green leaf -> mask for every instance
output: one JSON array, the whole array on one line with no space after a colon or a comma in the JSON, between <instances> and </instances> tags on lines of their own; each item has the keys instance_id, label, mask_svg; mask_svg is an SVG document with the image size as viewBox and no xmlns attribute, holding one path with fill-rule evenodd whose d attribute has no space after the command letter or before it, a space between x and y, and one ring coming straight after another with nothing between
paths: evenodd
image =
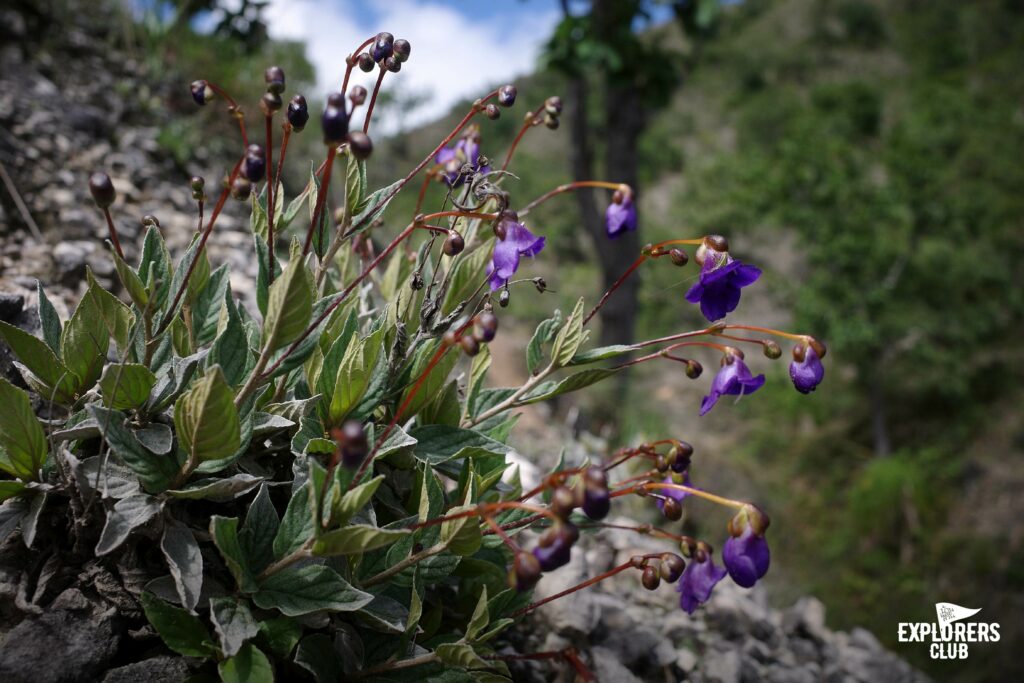
<instances>
[{"instance_id":1,"label":"green leaf","mask_svg":"<svg viewBox=\"0 0 1024 683\"><path fill-rule=\"evenodd\" d=\"M241 590L245 592L251 592L256 590L256 585L252 574L238 538L238 518L228 518L215 515L211 517L209 529L210 535Z\"/></svg>"},{"instance_id":2,"label":"green leaf","mask_svg":"<svg viewBox=\"0 0 1024 683\"><path fill-rule=\"evenodd\" d=\"M302 639L295 656L295 663L310 672L318 683L333 683L344 680L344 673L339 662L339 654L335 651L332 640L328 635L321 633L314 633Z\"/></svg>"},{"instance_id":3,"label":"green leaf","mask_svg":"<svg viewBox=\"0 0 1024 683\"><path fill-rule=\"evenodd\" d=\"M369 336L362 338L353 336L340 365L335 380L328 415L331 424L339 424L359 402L368 387L371 375L376 368L383 348L382 339L385 328L382 326Z\"/></svg>"},{"instance_id":4,"label":"green leaf","mask_svg":"<svg viewBox=\"0 0 1024 683\"><path fill-rule=\"evenodd\" d=\"M569 363L578 350L584 340L583 323L583 314L584 301L581 297L564 325L557 334L553 343L551 354L552 362L555 367L562 367Z\"/></svg>"},{"instance_id":5,"label":"green leaf","mask_svg":"<svg viewBox=\"0 0 1024 683\"><path fill-rule=\"evenodd\" d=\"M235 598L222 597L210 599L210 618L221 646L222 653L227 657L232 657L239 653L245 642L257 636L259 632L259 625L253 616L246 603Z\"/></svg>"},{"instance_id":6,"label":"green leaf","mask_svg":"<svg viewBox=\"0 0 1024 683\"><path fill-rule=\"evenodd\" d=\"M345 612L358 610L374 599L371 594L355 589L330 568L322 565L309 565L301 568L290 567L275 573L263 581L258 592L254 594L253 601L262 609L276 609L288 616L299 616L322 610Z\"/></svg>"},{"instance_id":7,"label":"green leaf","mask_svg":"<svg viewBox=\"0 0 1024 683\"><path fill-rule=\"evenodd\" d=\"M156 377L146 366L139 364L110 364L105 367L99 383L105 406L120 410L139 407L145 403L149 397L150 392L156 383Z\"/></svg>"},{"instance_id":8,"label":"green leaf","mask_svg":"<svg viewBox=\"0 0 1024 683\"><path fill-rule=\"evenodd\" d=\"M543 345L551 343L562 324L561 312L556 311L554 316L541 322L538 326L526 349L528 371L534 376L540 369L543 359Z\"/></svg>"},{"instance_id":9,"label":"green leaf","mask_svg":"<svg viewBox=\"0 0 1024 683\"><path fill-rule=\"evenodd\" d=\"M390 545L402 537L412 533L407 529L387 529L361 524L354 524L322 534L313 544L313 554L320 556L329 556L353 554L366 552Z\"/></svg>"},{"instance_id":10,"label":"green leaf","mask_svg":"<svg viewBox=\"0 0 1024 683\"><path fill-rule=\"evenodd\" d=\"M281 659L287 659L301 638L303 630L301 626L291 619L286 617L277 617L263 620L259 625L259 640L272 654Z\"/></svg>"},{"instance_id":11,"label":"green leaf","mask_svg":"<svg viewBox=\"0 0 1024 683\"><path fill-rule=\"evenodd\" d=\"M492 357L489 349L489 345L482 345L478 354L473 360L471 366L469 386L465 402L466 410L475 403L476 399L483 387L486 375L491 365Z\"/></svg>"},{"instance_id":12,"label":"green leaf","mask_svg":"<svg viewBox=\"0 0 1024 683\"><path fill-rule=\"evenodd\" d=\"M461 354L448 350L442 358L428 373L414 396L406 407L404 417L408 418L417 414L445 385ZM426 371L439 347L439 343L426 343L417 350L410 375L411 383L403 398L403 402L408 399L419 377Z\"/></svg>"},{"instance_id":13,"label":"green leaf","mask_svg":"<svg viewBox=\"0 0 1024 683\"><path fill-rule=\"evenodd\" d=\"M298 240L292 242L291 257L288 268L270 287L263 333L264 347L270 351L274 351L292 342L305 330L311 319L313 302L313 283L311 274L305 266Z\"/></svg>"},{"instance_id":14,"label":"green leaf","mask_svg":"<svg viewBox=\"0 0 1024 683\"><path fill-rule=\"evenodd\" d=\"M384 474L345 492L335 504L330 517L330 523L334 526L341 526L345 524L360 510L368 503L384 479Z\"/></svg>"},{"instance_id":15,"label":"green leaf","mask_svg":"<svg viewBox=\"0 0 1024 683\"><path fill-rule=\"evenodd\" d=\"M255 360L249 346L243 323L236 307L230 299L230 291L226 291L221 310L225 312L226 323L223 330L216 338L210 350L207 360L207 365L220 365L226 380L231 386L236 386L242 383L255 364Z\"/></svg>"},{"instance_id":16,"label":"green leaf","mask_svg":"<svg viewBox=\"0 0 1024 683\"><path fill-rule=\"evenodd\" d=\"M128 347L131 329L136 317L127 306L111 293L106 291L95 279L88 266L86 272L88 287L85 297L93 300L94 309L99 313L109 336L114 339L118 347L122 351Z\"/></svg>"},{"instance_id":17,"label":"green leaf","mask_svg":"<svg viewBox=\"0 0 1024 683\"><path fill-rule=\"evenodd\" d=\"M170 483L177 474L181 465L172 454L157 455L145 448L132 431L125 426L125 416L119 412L103 408L95 404L86 407L98 425L114 454L137 475L145 488L152 493L158 493L167 489Z\"/></svg>"},{"instance_id":18,"label":"green leaf","mask_svg":"<svg viewBox=\"0 0 1024 683\"><path fill-rule=\"evenodd\" d=\"M273 683L274 679L273 669L265 654L253 645L245 643L236 655L218 664L218 671L223 683Z\"/></svg>"},{"instance_id":19,"label":"green leaf","mask_svg":"<svg viewBox=\"0 0 1024 683\"><path fill-rule=\"evenodd\" d=\"M280 559L294 552L306 542L312 535L314 528L314 516L310 493L310 485L308 482L293 493L273 541L273 549L275 558Z\"/></svg>"},{"instance_id":20,"label":"green leaf","mask_svg":"<svg viewBox=\"0 0 1024 683\"><path fill-rule=\"evenodd\" d=\"M78 378L72 375L46 343L32 335L10 324L0 321L0 335L8 345L22 364L52 391L39 392L48 399L56 386L58 390L54 398L61 403L70 403Z\"/></svg>"},{"instance_id":21,"label":"green leaf","mask_svg":"<svg viewBox=\"0 0 1024 683\"><path fill-rule=\"evenodd\" d=\"M235 453L241 445L241 433L238 413L234 403L234 395L218 366L214 366L175 402L174 419L178 438L182 448L194 462L225 458Z\"/></svg>"},{"instance_id":22,"label":"green leaf","mask_svg":"<svg viewBox=\"0 0 1024 683\"><path fill-rule=\"evenodd\" d=\"M102 370L109 344L109 333L103 317L97 306L95 297L86 295L82 300L64 329L61 340L61 356L65 365L77 378L76 394L91 388L96 382Z\"/></svg>"},{"instance_id":23,"label":"green leaf","mask_svg":"<svg viewBox=\"0 0 1024 683\"><path fill-rule=\"evenodd\" d=\"M517 405L526 405L547 400L559 395L572 392L599 382L618 373L622 368L592 368L577 372L557 382L544 382L520 400Z\"/></svg>"},{"instance_id":24,"label":"green leaf","mask_svg":"<svg viewBox=\"0 0 1024 683\"><path fill-rule=\"evenodd\" d=\"M446 544L449 550L457 555L464 557L473 555L480 549L482 542L482 536L478 517L471 516L443 522L441 526L441 541ZM445 516L452 515L475 508L475 505L465 505L452 508L445 512Z\"/></svg>"},{"instance_id":25,"label":"green leaf","mask_svg":"<svg viewBox=\"0 0 1024 683\"><path fill-rule=\"evenodd\" d=\"M480 657L469 644L462 642L441 644L435 649L435 653L442 662L447 665L466 669L479 668L487 668L492 664Z\"/></svg>"},{"instance_id":26,"label":"green leaf","mask_svg":"<svg viewBox=\"0 0 1024 683\"><path fill-rule=\"evenodd\" d=\"M637 346L627 345L609 345L611 346L600 347L577 353L568 364L571 366L587 364L620 356L631 352L637 349Z\"/></svg>"},{"instance_id":27,"label":"green leaf","mask_svg":"<svg viewBox=\"0 0 1024 683\"><path fill-rule=\"evenodd\" d=\"M161 548L166 560L178 594L183 606L191 612L198 603L203 581L203 561L199 546L192 532L185 524L173 519L165 521L164 532L161 539Z\"/></svg>"},{"instance_id":28,"label":"green leaf","mask_svg":"<svg viewBox=\"0 0 1024 683\"><path fill-rule=\"evenodd\" d=\"M226 299L231 308L230 273L229 266L224 264L211 273L207 284L196 298L192 305L192 322L193 334L197 344L201 346L207 344L214 339L217 333L223 305Z\"/></svg>"},{"instance_id":29,"label":"green leaf","mask_svg":"<svg viewBox=\"0 0 1024 683\"><path fill-rule=\"evenodd\" d=\"M116 252L112 252L116 271L123 286L128 295L139 310L146 310L149 299L149 295L142 280L135 270L122 259Z\"/></svg>"},{"instance_id":30,"label":"green leaf","mask_svg":"<svg viewBox=\"0 0 1024 683\"><path fill-rule=\"evenodd\" d=\"M101 556L113 551L125 541L133 530L149 522L162 509L162 503L157 499L146 494L138 493L117 501L112 509L107 513L105 525L95 549L96 556Z\"/></svg>"},{"instance_id":31,"label":"green leaf","mask_svg":"<svg viewBox=\"0 0 1024 683\"><path fill-rule=\"evenodd\" d=\"M48 446L45 434L36 417L27 394L0 376L0 458L0 469L15 477L28 480L36 479L48 453Z\"/></svg>"},{"instance_id":32,"label":"green leaf","mask_svg":"<svg viewBox=\"0 0 1024 683\"><path fill-rule=\"evenodd\" d=\"M178 499L209 500L221 503L230 501L243 495L260 485L263 479L246 473L240 473L230 477L222 478L208 478L197 481L182 489L167 491L167 495Z\"/></svg>"},{"instance_id":33,"label":"green leaf","mask_svg":"<svg viewBox=\"0 0 1024 683\"><path fill-rule=\"evenodd\" d=\"M483 585L473 614L467 626L465 633L465 639L472 642L480 632L488 625L490 620L488 608L488 594L486 585Z\"/></svg>"},{"instance_id":34,"label":"green leaf","mask_svg":"<svg viewBox=\"0 0 1024 683\"><path fill-rule=\"evenodd\" d=\"M266 568L274 559L273 544L280 522L275 507L270 499L268 486L264 483L248 508L242 527L239 533L239 542L253 572L259 572Z\"/></svg>"},{"instance_id":35,"label":"green leaf","mask_svg":"<svg viewBox=\"0 0 1024 683\"><path fill-rule=\"evenodd\" d=\"M367 188L367 174L365 161L356 159L353 154L348 154L346 174L346 203L348 215L353 217L366 198Z\"/></svg>"},{"instance_id":36,"label":"green leaf","mask_svg":"<svg viewBox=\"0 0 1024 683\"><path fill-rule=\"evenodd\" d=\"M28 490L25 484L17 481L9 480L0 480L0 502L23 494Z\"/></svg>"},{"instance_id":37,"label":"green leaf","mask_svg":"<svg viewBox=\"0 0 1024 683\"><path fill-rule=\"evenodd\" d=\"M414 451L417 458L432 465L436 465L450 460L485 455L507 455L511 450L509 446L472 430L444 425L429 425L411 430L411 434L417 441Z\"/></svg>"},{"instance_id":38,"label":"green leaf","mask_svg":"<svg viewBox=\"0 0 1024 683\"><path fill-rule=\"evenodd\" d=\"M150 227L145 235L138 271L139 279L146 284L150 299L155 298L154 310L161 308L167 301L171 284L171 265L170 256L160 230L155 227Z\"/></svg>"},{"instance_id":39,"label":"green leaf","mask_svg":"<svg viewBox=\"0 0 1024 683\"><path fill-rule=\"evenodd\" d=\"M515 620L510 618L505 618L494 621L486 631L480 634L475 638L475 642L482 643L489 641L511 625L515 623Z\"/></svg>"},{"instance_id":40,"label":"green leaf","mask_svg":"<svg viewBox=\"0 0 1024 683\"><path fill-rule=\"evenodd\" d=\"M270 284L269 271L269 264L273 260L274 276L275 281L280 275L282 270L277 258L270 259L269 250L264 239L254 234L254 240L257 265L256 302L261 315L266 315Z\"/></svg>"},{"instance_id":41,"label":"green leaf","mask_svg":"<svg viewBox=\"0 0 1024 683\"><path fill-rule=\"evenodd\" d=\"M403 184L401 179L386 187L378 189L367 197L358 208L359 213L353 218L350 237L367 230L375 220L382 215L393 197L384 198L396 190Z\"/></svg>"},{"instance_id":42,"label":"green leaf","mask_svg":"<svg viewBox=\"0 0 1024 683\"><path fill-rule=\"evenodd\" d=\"M185 610L172 605L158 598L151 593L144 592L140 599L147 618L157 631L164 643L172 650L184 656L205 658L216 654L216 650L207 628L198 617Z\"/></svg>"},{"instance_id":43,"label":"green leaf","mask_svg":"<svg viewBox=\"0 0 1024 683\"><path fill-rule=\"evenodd\" d=\"M62 329L62 324L57 313L55 308L46 295L40 282L37 280L38 309L43 338L45 342L55 354L59 352L59 346Z\"/></svg>"}]
</instances>

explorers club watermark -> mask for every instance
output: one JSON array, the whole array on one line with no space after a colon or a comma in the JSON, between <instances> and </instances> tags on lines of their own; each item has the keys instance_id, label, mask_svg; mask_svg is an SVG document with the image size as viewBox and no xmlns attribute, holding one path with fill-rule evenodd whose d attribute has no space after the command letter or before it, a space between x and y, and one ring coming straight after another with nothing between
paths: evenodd
<instances>
[{"instance_id":1,"label":"explorers club watermark","mask_svg":"<svg viewBox=\"0 0 1024 683\"><path fill-rule=\"evenodd\" d=\"M994 623L961 621L977 614L981 610L962 607L952 603L941 602L936 604L937 622L900 622L898 629L898 640L902 643L930 643L929 652L932 659L968 659L969 644L982 643L994 643L1000 640L1000 624Z\"/></svg>"}]
</instances>

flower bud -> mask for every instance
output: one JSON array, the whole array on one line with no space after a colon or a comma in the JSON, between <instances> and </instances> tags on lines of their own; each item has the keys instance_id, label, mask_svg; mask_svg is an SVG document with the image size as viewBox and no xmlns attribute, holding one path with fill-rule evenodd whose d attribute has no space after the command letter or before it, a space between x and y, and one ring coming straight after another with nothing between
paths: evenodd
<instances>
[{"instance_id":1,"label":"flower bud","mask_svg":"<svg viewBox=\"0 0 1024 683\"><path fill-rule=\"evenodd\" d=\"M770 359L777 359L781 357L782 351L781 346L773 340L763 340L763 352L766 357Z\"/></svg>"},{"instance_id":2,"label":"flower bud","mask_svg":"<svg viewBox=\"0 0 1024 683\"><path fill-rule=\"evenodd\" d=\"M397 73L401 70L402 62L393 55L386 58L383 63L384 68L390 72Z\"/></svg>"},{"instance_id":3,"label":"flower bud","mask_svg":"<svg viewBox=\"0 0 1024 683\"><path fill-rule=\"evenodd\" d=\"M643 568L641 581L644 588L651 591L656 590L659 586L661 581L658 570L649 565Z\"/></svg>"},{"instance_id":4,"label":"flower bud","mask_svg":"<svg viewBox=\"0 0 1024 683\"><path fill-rule=\"evenodd\" d=\"M498 327L498 319L492 312L486 311L479 314L474 321L474 335L484 342L489 342L493 340L496 334Z\"/></svg>"},{"instance_id":5,"label":"flower bud","mask_svg":"<svg viewBox=\"0 0 1024 683\"><path fill-rule=\"evenodd\" d=\"M444 241L442 247L443 253L449 256L453 257L459 254L464 250L465 244L464 239L458 231L453 229L448 231L448 235Z\"/></svg>"},{"instance_id":6,"label":"flower bud","mask_svg":"<svg viewBox=\"0 0 1024 683\"><path fill-rule=\"evenodd\" d=\"M693 449L691 445L685 442L680 442L670 450L669 455L670 466L673 472L682 473L686 471L690 465Z\"/></svg>"},{"instance_id":7,"label":"flower bud","mask_svg":"<svg viewBox=\"0 0 1024 683\"><path fill-rule=\"evenodd\" d=\"M488 103L484 109L484 113L487 118L491 120L495 120L499 119L501 114L500 110L498 106L492 103Z\"/></svg>"},{"instance_id":8,"label":"flower bud","mask_svg":"<svg viewBox=\"0 0 1024 683\"><path fill-rule=\"evenodd\" d=\"M560 122L559 118L548 113L545 113L543 120L544 125L551 130L555 130L559 128Z\"/></svg>"},{"instance_id":9,"label":"flower bud","mask_svg":"<svg viewBox=\"0 0 1024 683\"><path fill-rule=\"evenodd\" d=\"M204 189L205 185L205 179L199 176L193 176L190 181L190 187L192 191L193 200L203 200L205 197Z\"/></svg>"},{"instance_id":10,"label":"flower bud","mask_svg":"<svg viewBox=\"0 0 1024 683\"><path fill-rule=\"evenodd\" d=\"M498 301L500 306L504 308L508 306L510 302L510 293L508 289L502 289L499 295Z\"/></svg>"},{"instance_id":11,"label":"flower bud","mask_svg":"<svg viewBox=\"0 0 1024 683\"><path fill-rule=\"evenodd\" d=\"M681 519L683 511L681 503L669 496L666 496L663 500L662 512L667 519L671 521L677 521Z\"/></svg>"},{"instance_id":12,"label":"flower bud","mask_svg":"<svg viewBox=\"0 0 1024 683\"><path fill-rule=\"evenodd\" d=\"M361 71L368 73L374 69L375 65L375 61L370 53L364 52L358 56L358 65Z\"/></svg>"},{"instance_id":13,"label":"flower bud","mask_svg":"<svg viewBox=\"0 0 1024 683\"><path fill-rule=\"evenodd\" d=\"M259 183L263 178L266 171L266 157L263 148L257 144L252 144L247 147L242 169L242 175L248 180L253 183Z\"/></svg>"},{"instance_id":14,"label":"flower bud","mask_svg":"<svg viewBox=\"0 0 1024 683\"><path fill-rule=\"evenodd\" d=\"M510 84L499 87L497 98L499 104L504 107L510 107L514 105L517 95L517 89L515 85Z\"/></svg>"},{"instance_id":15,"label":"flower bud","mask_svg":"<svg viewBox=\"0 0 1024 683\"><path fill-rule=\"evenodd\" d=\"M658 454L655 459L655 467L658 471L663 473L668 470L670 466L668 460L665 456Z\"/></svg>"},{"instance_id":16,"label":"flower bud","mask_svg":"<svg viewBox=\"0 0 1024 683\"><path fill-rule=\"evenodd\" d=\"M660 567L660 574L662 579L669 583L675 583L682 574L685 568L686 564L682 557L673 553L664 553L661 558Z\"/></svg>"},{"instance_id":17,"label":"flower bud","mask_svg":"<svg viewBox=\"0 0 1024 683\"><path fill-rule=\"evenodd\" d=\"M701 376L703 369L701 364L697 361L688 359L685 365L685 372L688 378L692 379L696 379Z\"/></svg>"},{"instance_id":18,"label":"flower bud","mask_svg":"<svg viewBox=\"0 0 1024 683\"><path fill-rule=\"evenodd\" d=\"M551 511L562 519L568 519L574 509L576 502L575 496L569 488L564 486L559 486L553 491L550 506Z\"/></svg>"},{"instance_id":19,"label":"flower bud","mask_svg":"<svg viewBox=\"0 0 1024 683\"><path fill-rule=\"evenodd\" d=\"M332 436L334 436L343 466L350 468L355 468L360 466L367 455L369 450L369 443L362 423L356 420L348 420L340 428L332 429Z\"/></svg>"},{"instance_id":20,"label":"flower bud","mask_svg":"<svg viewBox=\"0 0 1024 683\"><path fill-rule=\"evenodd\" d=\"M356 159L361 160L365 160L371 156L373 149L373 144L371 138L365 133L361 131L351 131L348 135L349 148Z\"/></svg>"},{"instance_id":21,"label":"flower bud","mask_svg":"<svg viewBox=\"0 0 1024 683\"><path fill-rule=\"evenodd\" d=\"M493 225L492 229L496 238L500 240L504 240L507 235L507 229L506 220L502 219Z\"/></svg>"},{"instance_id":22,"label":"flower bud","mask_svg":"<svg viewBox=\"0 0 1024 683\"><path fill-rule=\"evenodd\" d=\"M252 186L251 182L247 179L239 175L233 182L231 188L231 196L235 199L241 201L247 200L251 194Z\"/></svg>"},{"instance_id":23,"label":"flower bud","mask_svg":"<svg viewBox=\"0 0 1024 683\"><path fill-rule=\"evenodd\" d=\"M371 50L372 57L375 62L379 62L389 57L393 54L394 38L392 34L388 32L382 32L377 34Z\"/></svg>"},{"instance_id":24,"label":"flower bud","mask_svg":"<svg viewBox=\"0 0 1024 683\"><path fill-rule=\"evenodd\" d=\"M792 354L793 360L799 363L803 363L806 357L807 348L804 344L799 344L794 346L792 350Z\"/></svg>"},{"instance_id":25,"label":"flower bud","mask_svg":"<svg viewBox=\"0 0 1024 683\"><path fill-rule=\"evenodd\" d=\"M809 346L814 349L819 358L824 358L827 353L827 349L825 345L815 338L810 336L805 336L806 339Z\"/></svg>"},{"instance_id":26,"label":"flower bud","mask_svg":"<svg viewBox=\"0 0 1024 683\"><path fill-rule=\"evenodd\" d=\"M703 243L708 248L718 252L729 252L729 245L728 241L724 236L718 235L708 235L704 237Z\"/></svg>"},{"instance_id":27,"label":"flower bud","mask_svg":"<svg viewBox=\"0 0 1024 683\"><path fill-rule=\"evenodd\" d=\"M345 110L343 98L339 96L330 98L321 119L324 143L330 146L340 145L346 138L348 134L349 117ZM338 98L342 98L339 106Z\"/></svg>"},{"instance_id":28,"label":"flower bud","mask_svg":"<svg viewBox=\"0 0 1024 683\"><path fill-rule=\"evenodd\" d=\"M285 89L285 75L281 67L275 65L269 67L265 70L264 77L268 92L279 96Z\"/></svg>"},{"instance_id":29,"label":"flower bud","mask_svg":"<svg viewBox=\"0 0 1024 683\"><path fill-rule=\"evenodd\" d=\"M477 355L480 349L479 342L471 335L464 335L459 339L459 343L464 353L468 356L472 357Z\"/></svg>"},{"instance_id":30,"label":"flower bud","mask_svg":"<svg viewBox=\"0 0 1024 683\"><path fill-rule=\"evenodd\" d=\"M207 104L214 97L214 92L206 80L201 79L191 82L190 89L193 100L200 106Z\"/></svg>"},{"instance_id":31,"label":"flower bud","mask_svg":"<svg viewBox=\"0 0 1024 683\"><path fill-rule=\"evenodd\" d=\"M141 221L142 226L146 228L153 227L160 228L160 221L156 216L149 214L146 215L144 215Z\"/></svg>"},{"instance_id":32,"label":"flower bud","mask_svg":"<svg viewBox=\"0 0 1024 683\"><path fill-rule=\"evenodd\" d=\"M683 249L674 248L669 251L670 258L673 264L680 267L685 266L688 262L689 258L687 254Z\"/></svg>"},{"instance_id":33,"label":"flower bud","mask_svg":"<svg viewBox=\"0 0 1024 683\"><path fill-rule=\"evenodd\" d=\"M396 39L393 44L393 55L401 62L407 62L411 54L411 45L409 41L405 39Z\"/></svg>"},{"instance_id":34,"label":"flower bud","mask_svg":"<svg viewBox=\"0 0 1024 683\"><path fill-rule=\"evenodd\" d=\"M348 96L354 106L359 106L365 103L368 93L366 88L360 85L355 85L350 90Z\"/></svg>"},{"instance_id":35,"label":"flower bud","mask_svg":"<svg viewBox=\"0 0 1024 683\"><path fill-rule=\"evenodd\" d=\"M287 118L293 129L298 132L303 130L309 119L308 109L306 100L303 95L295 94L290 101L287 110Z\"/></svg>"},{"instance_id":36,"label":"flower bud","mask_svg":"<svg viewBox=\"0 0 1024 683\"><path fill-rule=\"evenodd\" d=\"M260 103L260 107L265 116L271 116L281 109L283 105L282 97L279 94L271 92L266 92L261 98Z\"/></svg>"},{"instance_id":37,"label":"flower bud","mask_svg":"<svg viewBox=\"0 0 1024 683\"><path fill-rule=\"evenodd\" d=\"M706 258L708 249L703 242L695 251L694 256L694 261L699 265L703 266Z\"/></svg>"},{"instance_id":38,"label":"flower bud","mask_svg":"<svg viewBox=\"0 0 1024 683\"><path fill-rule=\"evenodd\" d=\"M529 590L540 580L542 571L540 562L534 554L521 551L516 554L509 572L509 586L517 591L522 592Z\"/></svg>"},{"instance_id":39,"label":"flower bud","mask_svg":"<svg viewBox=\"0 0 1024 683\"><path fill-rule=\"evenodd\" d=\"M557 116L561 114L563 109L563 104L561 98L557 96L551 96L545 100L544 106L545 112L553 116Z\"/></svg>"},{"instance_id":40,"label":"flower bud","mask_svg":"<svg viewBox=\"0 0 1024 683\"><path fill-rule=\"evenodd\" d=\"M600 520L606 517L610 511L611 505L610 493L605 485L604 487L587 483L584 488L584 496L582 504L582 509L585 515L591 519L596 520Z\"/></svg>"},{"instance_id":41,"label":"flower bud","mask_svg":"<svg viewBox=\"0 0 1024 683\"><path fill-rule=\"evenodd\" d=\"M101 172L94 172L89 179L89 186L90 192L97 206L102 209L108 208L116 200L116 191L108 174Z\"/></svg>"}]
</instances>

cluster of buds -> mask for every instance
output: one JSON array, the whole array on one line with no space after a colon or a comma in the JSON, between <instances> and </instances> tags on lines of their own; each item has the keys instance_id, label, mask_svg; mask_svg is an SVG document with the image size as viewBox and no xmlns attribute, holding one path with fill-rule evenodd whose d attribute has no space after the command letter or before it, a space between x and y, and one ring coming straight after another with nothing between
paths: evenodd
<instances>
[{"instance_id":1,"label":"cluster of buds","mask_svg":"<svg viewBox=\"0 0 1024 683\"><path fill-rule=\"evenodd\" d=\"M645 557L636 557L632 558L634 565L641 570L641 582L644 588L652 591L657 589L663 580L667 583L674 584L683 574L687 564L684 559L675 553L667 552L655 558Z\"/></svg>"},{"instance_id":2,"label":"cluster of buds","mask_svg":"<svg viewBox=\"0 0 1024 683\"><path fill-rule=\"evenodd\" d=\"M281 96L285 89L285 75L282 69L278 66L270 66L265 70L264 77L266 85L266 92L262 97L260 103L260 107L265 116L271 116L281 109L283 105L282 97Z\"/></svg>"},{"instance_id":3,"label":"cluster of buds","mask_svg":"<svg viewBox=\"0 0 1024 683\"><path fill-rule=\"evenodd\" d=\"M460 335L453 330L446 332L444 336L444 343L450 346L457 344L467 356L473 357L479 353L482 344L491 342L495 338L498 328L498 319L488 305L483 311L476 316L471 322L466 324L463 328L470 328L468 332Z\"/></svg>"},{"instance_id":4,"label":"cluster of buds","mask_svg":"<svg viewBox=\"0 0 1024 683\"><path fill-rule=\"evenodd\" d=\"M411 45L407 39L396 39L390 32L380 32L373 40L368 52L363 52L352 58L362 71L368 73L376 66L391 72L396 73L401 70L402 64L408 60L411 54Z\"/></svg>"},{"instance_id":5,"label":"cluster of buds","mask_svg":"<svg viewBox=\"0 0 1024 683\"><path fill-rule=\"evenodd\" d=\"M257 184L263 180L267 170L266 153L263 147L257 144L250 144L246 149L239 175L235 179L232 184L231 191L232 197L238 200L245 200L249 198L253 185Z\"/></svg>"},{"instance_id":6,"label":"cluster of buds","mask_svg":"<svg viewBox=\"0 0 1024 683\"><path fill-rule=\"evenodd\" d=\"M543 106L542 119L543 124L549 129L554 130L558 128L560 124L560 118L563 108L563 104L561 98L557 96L551 96L546 99Z\"/></svg>"}]
</instances>

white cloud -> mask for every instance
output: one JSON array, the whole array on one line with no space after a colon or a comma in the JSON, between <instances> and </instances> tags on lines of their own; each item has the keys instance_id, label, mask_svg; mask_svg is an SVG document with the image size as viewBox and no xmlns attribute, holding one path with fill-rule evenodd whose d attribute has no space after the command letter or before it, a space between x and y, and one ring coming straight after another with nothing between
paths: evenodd
<instances>
[{"instance_id":1,"label":"white cloud","mask_svg":"<svg viewBox=\"0 0 1024 683\"><path fill-rule=\"evenodd\" d=\"M353 0L335 0L329 3L309 0L273 0L265 13L273 37L306 41L307 57L317 69L319 96L339 89L345 70L345 57L365 39L384 29L412 43L412 56L399 73L386 75L382 89L400 88L402 92L426 95L430 99L405 116L406 125L425 122L446 112L455 101L484 93L486 87L508 81L533 69L542 46L558 19L557 11L538 2L518 6L520 11L507 14L502 21L475 21L449 4L408 0L391 0L371 9L365 5L355 9ZM351 82L371 88L377 73L365 74L355 68ZM375 113L374 128L386 132L395 129L397 120L377 120ZM320 106L311 98L311 109L318 111ZM372 19L363 21L356 17L372 15Z\"/></svg>"}]
</instances>

